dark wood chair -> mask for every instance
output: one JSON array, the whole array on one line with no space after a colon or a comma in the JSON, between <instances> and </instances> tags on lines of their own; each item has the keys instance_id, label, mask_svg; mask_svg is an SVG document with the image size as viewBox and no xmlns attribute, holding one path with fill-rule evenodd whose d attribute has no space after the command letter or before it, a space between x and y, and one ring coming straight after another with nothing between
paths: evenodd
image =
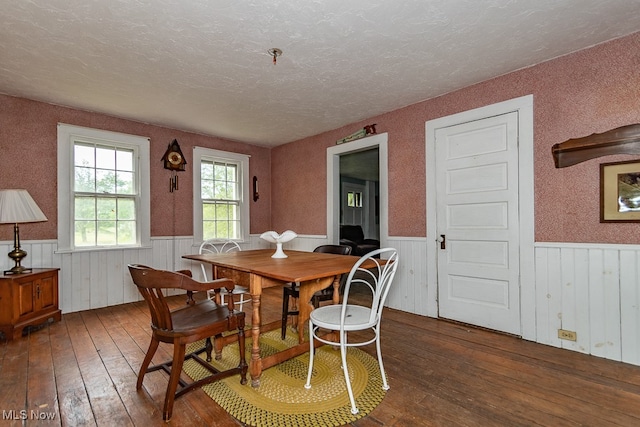
<instances>
[{"instance_id":1,"label":"dark wood chair","mask_svg":"<svg viewBox=\"0 0 640 427\"><path fill-rule=\"evenodd\" d=\"M239 373L241 385L247 383L247 365L245 357L245 341L244 336L245 316L243 312L234 310L234 301L230 294L226 305L217 305L214 301L207 299L170 311L162 289L179 289L205 292L213 288L225 287L231 295L235 283L229 279L220 279L204 283L193 280L186 272L175 272L159 270L140 265L128 265L133 281L149 306L151 318L152 339L138 375L136 388L140 390L145 373L162 369L170 375L165 398L162 418L167 422L171 418L174 400L194 389L226 377ZM221 337L223 332L237 330L240 360L238 367L223 371L219 371L210 364L212 349L211 337ZM193 359L209 371L210 375L197 381L188 383L180 377L185 359ZM148 367L158 347L160 342L173 344L173 359L160 365ZM186 355L186 345L204 339L206 346ZM206 361L199 356L204 350L206 354ZM221 357L221 352L216 349L216 358Z\"/></svg>"},{"instance_id":2,"label":"dark wood chair","mask_svg":"<svg viewBox=\"0 0 640 427\"><path fill-rule=\"evenodd\" d=\"M283 341L286 337L286 333L287 321L289 316L297 316L299 312L298 308L291 309L290 307L292 299L299 299L299 291L298 284L292 282L290 285L283 288L283 297L281 333L281 338ZM313 252L329 253L343 255L350 255L352 251L351 246L345 245L322 245L315 248ZM333 300L333 286L330 287L321 291L315 293L312 299L312 303L315 308L319 307L321 301Z\"/></svg>"}]
</instances>

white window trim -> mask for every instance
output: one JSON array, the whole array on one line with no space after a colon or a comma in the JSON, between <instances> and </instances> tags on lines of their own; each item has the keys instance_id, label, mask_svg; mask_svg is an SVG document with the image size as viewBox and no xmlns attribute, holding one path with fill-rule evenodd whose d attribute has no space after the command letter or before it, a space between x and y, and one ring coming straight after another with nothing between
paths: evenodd
<instances>
[{"instance_id":1,"label":"white window trim","mask_svg":"<svg viewBox=\"0 0 640 427\"><path fill-rule=\"evenodd\" d=\"M240 163L241 171L241 191L242 197L240 202L241 228L241 242L245 241L249 238L250 222L249 185L249 155L229 152L207 148L199 147L194 147L193 154L193 199L194 203L193 208L193 220L194 242L203 242L203 227L202 208L201 185L201 163L203 158L208 159L212 158L218 160L227 160Z\"/></svg>"},{"instance_id":2,"label":"white window trim","mask_svg":"<svg viewBox=\"0 0 640 427\"><path fill-rule=\"evenodd\" d=\"M58 147L57 151L58 181L58 248L57 253L121 249L135 247L151 248L150 229L150 147L149 138L121 133L58 123ZM98 246L94 247L75 247L72 240L73 218L72 214L73 194L72 187L74 180L74 169L72 164L74 143L73 142L76 137L96 139L117 144L126 144L138 147L138 155L137 164L140 201L136 218L139 244L134 245L107 247Z\"/></svg>"}]
</instances>

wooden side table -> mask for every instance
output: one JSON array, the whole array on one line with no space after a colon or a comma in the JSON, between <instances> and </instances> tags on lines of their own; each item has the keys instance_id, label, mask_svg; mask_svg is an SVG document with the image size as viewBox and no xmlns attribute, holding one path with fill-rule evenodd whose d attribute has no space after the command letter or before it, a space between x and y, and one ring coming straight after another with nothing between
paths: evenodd
<instances>
[{"instance_id":1,"label":"wooden side table","mask_svg":"<svg viewBox=\"0 0 640 427\"><path fill-rule=\"evenodd\" d=\"M6 275L0 276L0 330L7 340L21 338L24 327L37 325L46 322L61 321L61 312L58 306L58 268L35 268L29 273Z\"/></svg>"}]
</instances>

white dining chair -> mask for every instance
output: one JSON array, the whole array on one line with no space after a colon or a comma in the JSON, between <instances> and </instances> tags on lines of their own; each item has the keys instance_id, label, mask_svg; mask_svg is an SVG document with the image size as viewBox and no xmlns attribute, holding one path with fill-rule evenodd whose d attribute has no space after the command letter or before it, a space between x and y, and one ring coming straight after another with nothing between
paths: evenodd
<instances>
[{"instance_id":1,"label":"white dining chair","mask_svg":"<svg viewBox=\"0 0 640 427\"><path fill-rule=\"evenodd\" d=\"M214 253L212 254L242 251L240 246L236 241L230 240L210 239L202 242L199 249L199 254ZM232 293L233 295L237 295L237 302L239 306L239 310L243 311L243 304L252 301L247 287L236 285ZM207 268L210 264L201 263L201 267L204 281L210 281L207 275ZM221 304L224 305L224 296L228 293L225 288L220 289L221 300ZM215 299L215 291L211 290L206 293L209 299ZM212 280L216 279L214 276Z\"/></svg>"},{"instance_id":2,"label":"white dining chair","mask_svg":"<svg viewBox=\"0 0 640 427\"><path fill-rule=\"evenodd\" d=\"M383 248L371 252L361 257L352 268L346 280L342 304L321 306L311 312L309 321L310 347L309 369L305 388L310 389L314 357L314 340L334 346L338 344L340 349L343 372L353 414L358 413L351 385L347 363L347 348L367 345L376 342L377 355L384 391L389 389L381 355L380 334L381 317L385 301L398 266L398 259L397 250L392 248ZM354 285L358 285L358 295L364 290L372 296L370 305L349 304L349 297ZM348 342L348 332L364 330L371 329L374 334L373 338L362 341ZM339 335L339 343L333 342L319 336L318 329L338 331ZM370 262L365 269L361 266L366 262Z\"/></svg>"}]
</instances>

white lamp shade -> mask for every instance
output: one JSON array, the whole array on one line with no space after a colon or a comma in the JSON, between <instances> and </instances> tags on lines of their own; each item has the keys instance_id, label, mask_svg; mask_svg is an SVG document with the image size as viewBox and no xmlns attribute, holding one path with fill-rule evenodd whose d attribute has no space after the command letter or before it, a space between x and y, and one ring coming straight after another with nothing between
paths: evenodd
<instances>
[{"instance_id":1,"label":"white lamp shade","mask_svg":"<svg viewBox=\"0 0 640 427\"><path fill-rule=\"evenodd\" d=\"M0 223L26 223L47 221L46 217L27 191L23 189L2 189L0 192Z\"/></svg>"}]
</instances>

